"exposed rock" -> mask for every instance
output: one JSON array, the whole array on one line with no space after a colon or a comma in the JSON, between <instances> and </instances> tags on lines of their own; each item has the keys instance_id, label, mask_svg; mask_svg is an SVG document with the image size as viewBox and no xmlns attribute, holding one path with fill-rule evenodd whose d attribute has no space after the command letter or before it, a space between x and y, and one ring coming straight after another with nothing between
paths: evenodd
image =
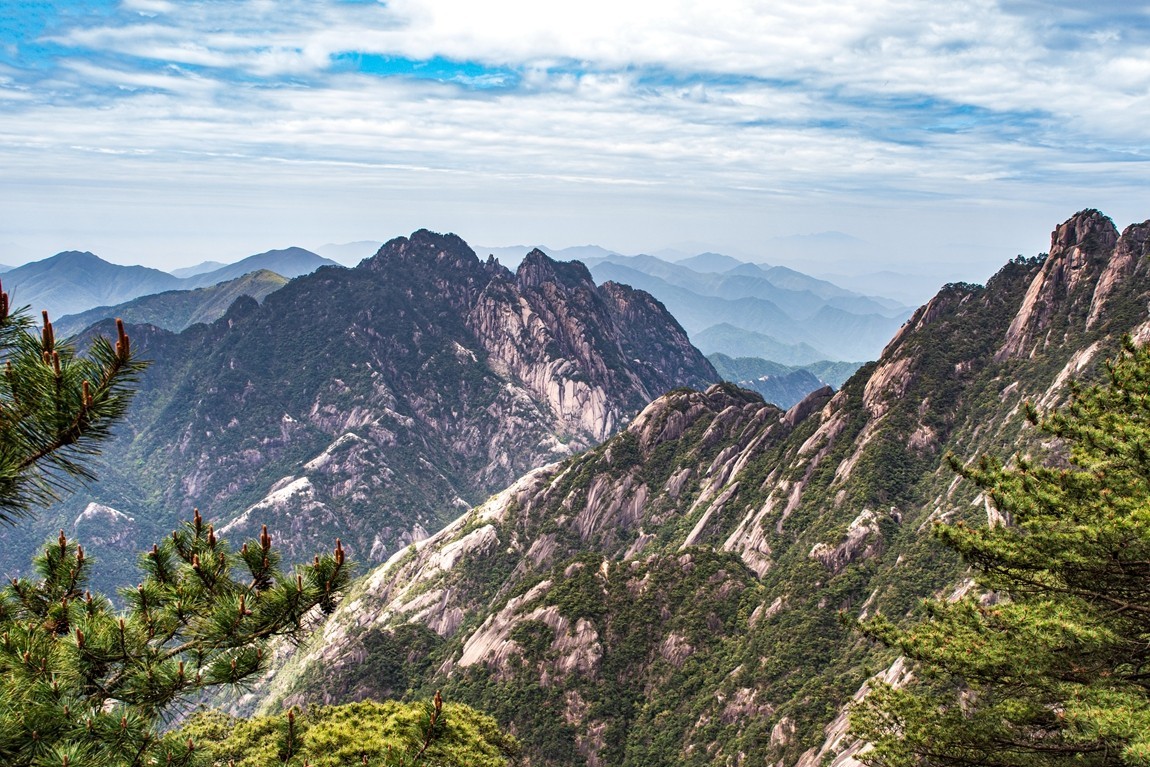
<instances>
[{"instance_id":1,"label":"exposed rock","mask_svg":"<svg viewBox=\"0 0 1150 767\"><path fill-rule=\"evenodd\" d=\"M1005 341L996 355L997 359L1033 355L1041 342L1041 334L1050 324L1056 311L1072 312L1078 304L1085 303L1093 316L1092 304L1097 306L1099 314L1111 287L1104 289L1102 296L1096 297L1100 274L1110 271L1108 282L1112 285L1127 268L1125 255L1119 255L1111 270L1110 261L1119 234L1110 220L1096 210L1087 210L1078 214L1054 230L1051 239L1051 247L1041 271L1031 284L1019 310L1007 331Z\"/></svg>"},{"instance_id":2,"label":"exposed rock","mask_svg":"<svg viewBox=\"0 0 1150 767\"><path fill-rule=\"evenodd\" d=\"M108 547L128 551L136 551L140 546L138 535L139 528L134 518L113 508L93 502L88 504L83 511L73 522L74 537L84 545Z\"/></svg>"},{"instance_id":3,"label":"exposed rock","mask_svg":"<svg viewBox=\"0 0 1150 767\"><path fill-rule=\"evenodd\" d=\"M132 511L161 529L175 525L197 507L239 539L257 533L266 522L289 560L307 560L339 538L360 562L378 562L409 543L413 528L435 529L532 468L577 453L604 439L661 393L682 386L703 387L719 377L663 306L646 294L620 285L596 286L582 264L556 262L540 252L532 253L514 274L494 261L482 262L460 237L421 231L391 241L355 269L325 269L292 281L260 303L241 299L216 324L195 326L179 334L130 330L145 356L155 360L144 377L133 417L140 419L109 451L132 459L121 473L111 472L90 489L92 500L140 499ZM284 475L305 483L283 493L273 484Z\"/></svg>"},{"instance_id":4,"label":"exposed rock","mask_svg":"<svg viewBox=\"0 0 1150 767\"><path fill-rule=\"evenodd\" d=\"M817 560L834 573L840 572L846 565L856 561L870 558L882 552L883 539L879 523L879 515L870 510L863 510L849 525L842 541L835 546L822 542L816 543L809 554L810 558Z\"/></svg>"}]
</instances>

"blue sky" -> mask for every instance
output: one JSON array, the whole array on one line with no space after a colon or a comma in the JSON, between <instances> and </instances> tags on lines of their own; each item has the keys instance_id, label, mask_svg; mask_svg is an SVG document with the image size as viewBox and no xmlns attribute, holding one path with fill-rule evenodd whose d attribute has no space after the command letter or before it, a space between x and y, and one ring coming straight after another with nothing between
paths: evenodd
<instances>
[{"instance_id":1,"label":"blue sky","mask_svg":"<svg viewBox=\"0 0 1150 767\"><path fill-rule=\"evenodd\" d=\"M690 2L405 0L351 2L272 0L45 2L7 0L0 12L0 261L16 262L74 248L91 250L110 260L173 267L208 259L229 260L274 247L388 238L421 227L457 232L476 245L595 243L624 252L708 248L835 274L894 268L980 281L1010 256L1044 250L1053 226L1083 207L1099 207L1121 226L1150 217L1150 4L1139 2L1040 2L1028 0L839 0ZM854 240L799 236L842 231Z\"/></svg>"}]
</instances>

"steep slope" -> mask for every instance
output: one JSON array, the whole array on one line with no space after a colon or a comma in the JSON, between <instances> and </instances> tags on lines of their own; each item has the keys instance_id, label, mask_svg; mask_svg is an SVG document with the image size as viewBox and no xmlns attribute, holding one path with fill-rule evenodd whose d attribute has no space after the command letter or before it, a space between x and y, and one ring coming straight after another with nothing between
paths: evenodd
<instances>
[{"instance_id":1,"label":"steep slope","mask_svg":"<svg viewBox=\"0 0 1150 767\"><path fill-rule=\"evenodd\" d=\"M951 471L943 457L952 450L964 461L986 452L1007 458L1017 450L1047 455L1051 447L1034 444L1023 415L1025 401L1049 408L1064 397L1071 378L1094 375L1123 332L1149 342L1150 221L1121 234L1097 211L1084 211L1056 229L1048 257L1012 260L985 286L949 284L903 326L876 362L863 367L836 393L820 391L785 413L725 384L703 392L673 391L650 405L621 434L583 455L535 471L366 577L327 622L319 638L296 654L250 702L272 709L284 703L443 690L450 697L489 709L522 739L536 764L576 765L844 764L859 745L846 742L843 708L875 672L895 682L907 671L893 655L860 641L848 619L880 611L896 617L913 613L923 595L951 592L962 579L961 567L930 540L931 521L944 518L984 524L996 519L993 507Z\"/></svg>"},{"instance_id":2,"label":"steep slope","mask_svg":"<svg viewBox=\"0 0 1150 767\"><path fill-rule=\"evenodd\" d=\"M26 533L36 543L57 526L83 532L89 521L115 519L134 526L123 548L92 549L117 576L125 578L139 542L161 536L198 506L232 538L255 535L266 522L289 558L309 557L338 537L361 563L377 562L443 524L524 472L602 441L658 394L678 386L707 384L718 376L659 303L622 286L596 286L580 263L562 264L533 252L514 275L493 260L482 263L460 238L421 231L385 244L375 256L353 269L326 267L290 282L260 303L241 297L220 320L175 334L145 325L130 328L136 348L152 359L126 429L91 492L78 494ZM121 517L81 514L90 501L114 509ZM17 564L27 561L25 552L9 552ZM101 540L116 538L101 529Z\"/></svg>"},{"instance_id":3,"label":"steep slope","mask_svg":"<svg viewBox=\"0 0 1150 767\"><path fill-rule=\"evenodd\" d=\"M193 290L167 291L140 297L119 305L97 307L77 314L64 316L53 323L60 336L74 335L102 320L118 317L131 324L148 324L171 331L181 331L193 324L213 322L223 316L231 305L241 296L248 296L260 302L269 294L282 287L288 279L268 270L259 270L232 280Z\"/></svg>"}]
</instances>

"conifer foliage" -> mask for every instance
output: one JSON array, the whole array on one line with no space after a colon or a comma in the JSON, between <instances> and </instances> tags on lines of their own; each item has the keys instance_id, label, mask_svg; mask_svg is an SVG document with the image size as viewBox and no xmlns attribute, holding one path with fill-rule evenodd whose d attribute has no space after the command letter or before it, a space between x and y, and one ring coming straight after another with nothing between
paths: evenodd
<instances>
[{"instance_id":1,"label":"conifer foliage","mask_svg":"<svg viewBox=\"0 0 1150 767\"><path fill-rule=\"evenodd\" d=\"M1042 463L1021 458L1011 467L986 457L971 467L955 467L985 492L1007 522L987 527L939 523L935 535L971 565L977 587L960 600L929 602L927 619L903 630L883 618L866 623L864 630L917 662L914 680L900 689L881 685L852 711L853 732L874 745L861 759L870 764L897 767L904 765L1150 765L1150 351L1127 343L1104 384L1074 389L1069 406L1043 419L1031 411L1031 420L1055 442L1055 456Z\"/></svg>"},{"instance_id":2,"label":"conifer foliage","mask_svg":"<svg viewBox=\"0 0 1150 767\"><path fill-rule=\"evenodd\" d=\"M194 519L141 558L143 581L121 593L128 608L116 612L109 600L85 590L92 566L81 545L61 534L34 560L34 577L15 578L0 591L0 764L13 767L48 765L70 767L193 763L194 742L176 743L156 728L180 701L208 685L237 684L267 666L267 642L274 637L300 632L307 614L317 607L329 612L349 577L342 547L290 576L283 573L265 526L261 536L234 553L196 511ZM10 310L8 294L0 292L0 522L11 523L80 481L95 478L88 462L126 411L143 365L133 354L130 340L119 320L115 343L98 337L84 356L58 340L46 312L38 332L23 312Z\"/></svg>"},{"instance_id":3,"label":"conifer foliage","mask_svg":"<svg viewBox=\"0 0 1150 767\"><path fill-rule=\"evenodd\" d=\"M118 614L107 600L84 591L91 564L80 545L66 539L63 533L36 559L36 579L16 579L0 593L0 765L62 765L66 767L195 763L195 744L161 736L156 728L173 706L207 686L237 684L267 667L269 639L299 632L310 610L333 610L335 595L347 584L349 568L338 540L334 552L289 575L282 572L268 531L234 552L197 513L192 521L140 558L144 580L121 593L128 609Z\"/></svg>"},{"instance_id":4,"label":"conifer foliage","mask_svg":"<svg viewBox=\"0 0 1150 767\"><path fill-rule=\"evenodd\" d=\"M25 312L10 310L8 293L0 291L0 360L4 366L0 381L0 523L9 522L52 500L76 481L94 478L84 459L98 452L99 444L109 436L109 428L124 415L134 391L133 384L144 365L135 357L121 321L117 321L117 340L113 343L102 337L95 339L86 355L77 355L69 344L58 342L46 311L43 315L43 326L37 333Z\"/></svg>"}]
</instances>

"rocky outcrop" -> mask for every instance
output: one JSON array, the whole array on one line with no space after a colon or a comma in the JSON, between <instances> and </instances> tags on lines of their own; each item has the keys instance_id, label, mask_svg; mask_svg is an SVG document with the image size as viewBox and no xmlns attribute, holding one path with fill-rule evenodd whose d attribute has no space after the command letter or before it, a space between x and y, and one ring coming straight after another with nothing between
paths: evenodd
<instances>
[{"instance_id":1,"label":"rocky outcrop","mask_svg":"<svg viewBox=\"0 0 1150 767\"><path fill-rule=\"evenodd\" d=\"M1045 333L1057 315L1067 317L1076 314L1092 315L1095 293L1102 285L1101 276L1109 271L1108 283L1112 284L1127 268L1122 262L1130 260L1120 255L1111 269L1118 233L1110 219L1094 209L1080 213L1055 229L1051 237L1051 248L1041 270L1032 282L1018 311L1007 330L1005 341L997 353L996 359L1033 355L1053 342L1063 340L1046 337ZM1108 295L1110 288L1104 288L1102 298Z\"/></svg>"},{"instance_id":2,"label":"rocky outcrop","mask_svg":"<svg viewBox=\"0 0 1150 767\"><path fill-rule=\"evenodd\" d=\"M93 502L88 504L83 511L73 522L73 536L90 547L104 547L122 550L134 550L139 544L138 538L139 528L134 518L111 507Z\"/></svg>"},{"instance_id":3,"label":"rocky outcrop","mask_svg":"<svg viewBox=\"0 0 1150 767\"><path fill-rule=\"evenodd\" d=\"M652 401L620 432L596 449L536 471L374 573L353 600L333 614L323 648L308 652L276 681L302 702L307 696L292 679L340 678L334 670L341 635L414 623L442 638L426 688L445 687L476 705L499 705L483 690L530 698L548 717L514 720L534 760L547 764L673 763L854 764L865 745L850 739L841 703L865 694L872 669L890 666L883 681L901 683L908 669L864 644L840 616L905 615L931 594L950 594L965 573L929 540L936 520L1010 524L943 460L949 450L966 462L980 455L1047 450L1025 423L1025 401L1048 409L1064 401L1070 381L1094 375L1125 331L1150 338L1145 309L1150 289L1146 225L1130 226L1120 239L1102 215L1086 211L1057 229L1049 257L1012 260L984 286L951 284L912 316L873 364L862 367L838 392L816 391L786 413L731 385L673 391ZM582 391L607 390L612 380L602 328L533 304L542 285L567 286L589 307L604 303L634 327L634 300L604 285L595 293L579 268L556 270L535 254L518 276L488 282L476 303L486 328L504 327L531 339L523 348L568 345L589 371ZM532 357L484 347L489 357L502 360L508 378ZM562 748L554 748L556 716L572 729ZM519 295L517 313L506 310L502 294Z\"/></svg>"}]
</instances>

